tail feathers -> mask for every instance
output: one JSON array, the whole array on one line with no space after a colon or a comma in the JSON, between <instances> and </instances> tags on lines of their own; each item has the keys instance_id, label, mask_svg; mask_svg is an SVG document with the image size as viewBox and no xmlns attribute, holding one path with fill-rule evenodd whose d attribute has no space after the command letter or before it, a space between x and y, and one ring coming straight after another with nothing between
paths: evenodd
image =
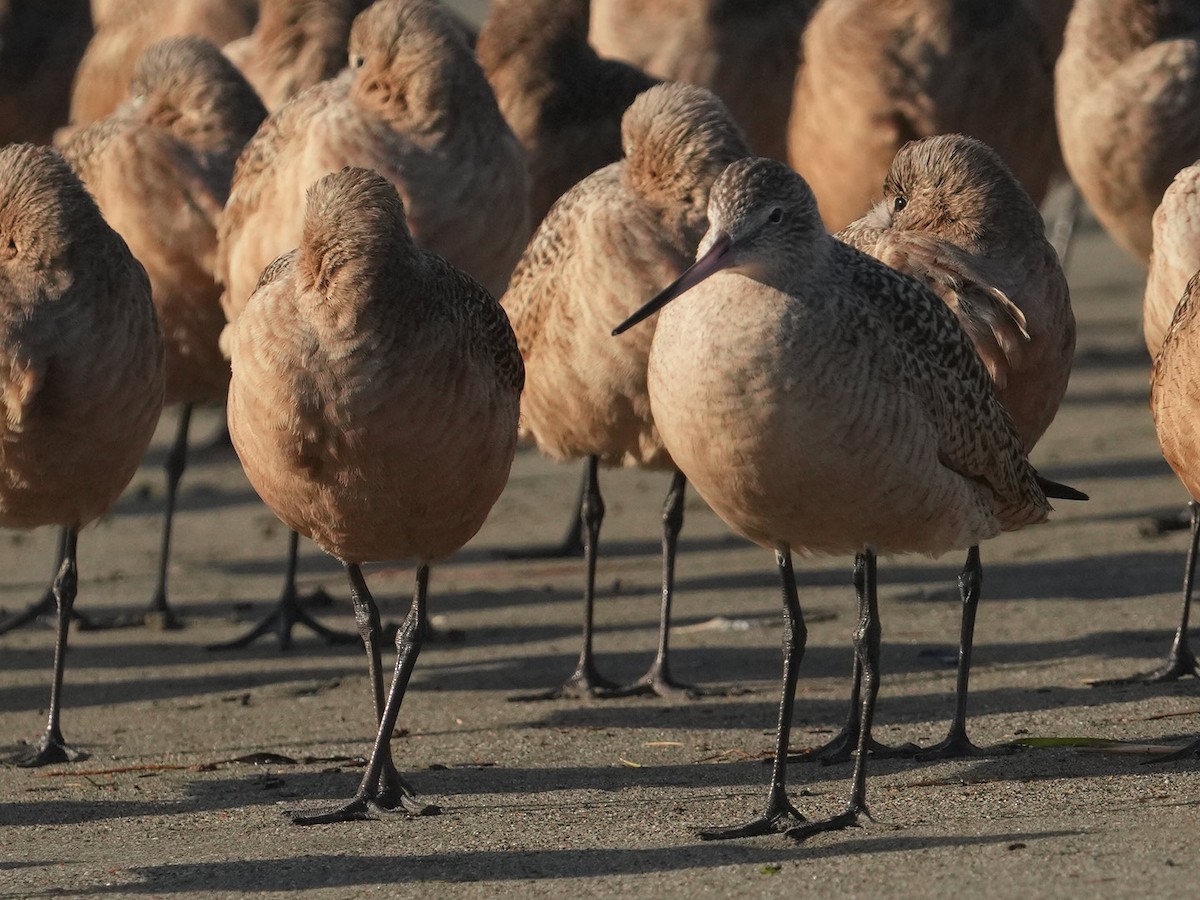
<instances>
[{"instance_id":1,"label":"tail feathers","mask_svg":"<svg viewBox=\"0 0 1200 900\"><path fill-rule=\"evenodd\" d=\"M1074 488L1037 475L1036 479L1039 486L1048 499L1059 499L1085 501L1091 499L1087 494Z\"/></svg>"}]
</instances>

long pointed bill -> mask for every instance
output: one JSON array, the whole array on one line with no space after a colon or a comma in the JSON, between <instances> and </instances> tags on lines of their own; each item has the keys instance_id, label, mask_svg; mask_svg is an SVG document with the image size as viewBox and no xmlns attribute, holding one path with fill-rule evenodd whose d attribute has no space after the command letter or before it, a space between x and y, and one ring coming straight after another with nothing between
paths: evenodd
<instances>
[{"instance_id":1,"label":"long pointed bill","mask_svg":"<svg viewBox=\"0 0 1200 900\"><path fill-rule=\"evenodd\" d=\"M731 238L725 234L719 234L709 249L698 259L677 279L611 331L612 336L619 335L646 319L670 302L717 272L729 267L735 262Z\"/></svg>"}]
</instances>

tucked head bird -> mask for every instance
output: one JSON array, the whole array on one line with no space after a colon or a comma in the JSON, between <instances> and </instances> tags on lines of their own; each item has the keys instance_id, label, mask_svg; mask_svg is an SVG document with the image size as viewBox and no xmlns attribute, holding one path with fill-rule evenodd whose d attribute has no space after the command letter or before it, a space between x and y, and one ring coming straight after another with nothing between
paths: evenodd
<instances>
[{"instance_id":1,"label":"tucked head bird","mask_svg":"<svg viewBox=\"0 0 1200 900\"><path fill-rule=\"evenodd\" d=\"M591 41L600 54L636 65L652 76L707 87L720 96L744 131L755 154L786 160L786 134L798 61L801 32L817 0L593 0L591 18Z\"/></svg>"},{"instance_id":2,"label":"tucked head bird","mask_svg":"<svg viewBox=\"0 0 1200 900\"><path fill-rule=\"evenodd\" d=\"M638 69L618 61L599 58L588 43L589 0L495 0L482 29L475 49L504 115L525 150L529 161L532 222L540 223L555 200L590 173L621 158L621 117L637 95L659 82Z\"/></svg>"},{"instance_id":3,"label":"tucked head bird","mask_svg":"<svg viewBox=\"0 0 1200 900\"><path fill-rule=\"evenodd\" d=\"M1105 229L1123 249L1144 263L1152 249L1152 216L1174 175L1200 157L1200 6L1191 0L1075 0L1068 22L1062 52L1056 66L1056 111L1064 158L1070 175Z\"/></svg>"},{"instance_id":4,"label":"tucked head bird","mask_svg":"<svg viewBox=\"0 0 1200 900\"><path fill-rule=\"evenodd\" d=\"M70 105L70 124L77 126L89 124L111 113L127 97L131 78L138 59L148 47L166 38L191 35L205 38L221 46L250 32L257 17L257 0L191 0L181 3L170 0L123 0L107 5L96 17L96 31L87 47L75 76Z\"/></svg>"},{"instance_id":5,"label":"tucked head bird","mask_svg":"<svg viewBox=\"0 0 1200 900\"><path fill-rule=\"evenodd\" d=\"M224 286L221 302L228 321L235 321L268 263L300 242L306 191L320 177L347 164L376 170L394 184L404 201L408 226L415 241L470 274L496 295L502 292L529 235L527 174L522 150L504 120L458 20L439 4L428 0L379 0L354 19L349 46L350 68L336 78L316 85L272 113L240 157L219 233L218 274ZM285 646L294 621L315 625L295 602L294 584L295 552L289 552L288 575L277 609L233 646L276 628Z\"/></svg>"},{"instance_id":6,"label":"tucked head bird","mask_svg":"<svg viewBox=\"0 0 1200 900\"><path fill-rule=\"evenodd\" d=\"M862 215L879 199L879 187L896 153L907 141L941 133L960 132L982 139L995 149L1038 203L1062 164L1054 124L1054 66L1071 0L895 0L882 4L868 0L842 0L818 5L805 29L788 136L788 160L811 184L827 226L836 231Z\"/></svg>"},{"instance_id":7,"label":"tucked head bird","mask_svg":"<svg viewBox=\"0 0 1200 900\"><path fill-rule=\"evenodd\" d=\"M351 25L355 16L369 5L372 0L261 0L258 22L251 33L226 45L223 51L251 83L268 109L273 110L304 90L338 74L348 63L347 47Z\"/></svg>"},{"instance_id":8,"label":"tucked head bird","mask_svg":"<svg viewBox=\"0 0 1200 900\"><path fill-rule=\"evenodd\" d=\"M75 760L85 756L65 743L60 724L61 693L70 616L77 590L76 546L79 529L103 515L129 483L147 447L161 411L164 386L163 346L147 277L120 236L106 224L90 195L56 150L22 144L0 149L0 526L26 529L46 525L61 525L60 568L53 586L58 618L50 708L46 733L22 763L32 765Z\"/></svg>"},{"instance_id":9,"label":"tucked head bird","mask_svg":"<svg viewBox=\"0 0 1200 900\"><path fill-rule=\"evenodd\" d=\"M787 829L794 838L850 826L866 811L865 770L878 678L879 624L875 585L875 553L939 553L970 547L1001 532L1043 522L1051 510L1046 495L1076 493L1038 478L976 352L945 303L919 283L833 238L824 231L812 191L800 176L771 159L749 159L732 163L711 188L709 226L693 267L615 330L617 334L661 308L650 356L648 386L655 421L667 451L706 501L734 530L775 552L783 586L786 627L782 698L773 773L764 813L746 825L701 833L711 839L781 831L796 812L785 795L785 761L799 659L806 635L791 563L791 552L857 553L856 576L860 620L853 637L863 670L863 691L852 793L843 813Z\"/></svg>"},{"instance_id":10,"label":"tucked head bird","mask_svg":"<svg viewBox=\"0 0 1200 900\"><path fill-rule=\"evenodd\" d=\"M676 539L682 524L685 483L662 444L652 416L646 386L646 366L654 330L646 327L618 344L606 338L611 322L633 311L632 301L682 273L706 226L709 187L726 165L749 152L739 129L722 102L708 90L688 85L672 84L654 87L639 96L625 114L622 129L626 158L586 177L554 205L532 240L502 301L512 320L526 365L527 383L522 404L522 428L546 454L556 459L587 459L587 476L581 506L586 562L583 647L576 670L562 687L545 696L597 695L617 687L596 671L592 651L592 612L595 566L604 507L598 483L598 466L636 466L675 472L663 513L664 582L658 658L635 689L669 694L683 690L670 676L667 649Z\"/></svg>"},{"instance_id":11,"label":"tucked head bird","mask_svg":"<svg viewBox=\"0 0 1200 900\"><path fill-rule=\"evenodd\" d=\"M1056 415L1067 387L1075 344L1075 324L1068 287L1057 254L1045 236L1042 217L1026 191L995 152L981 141L954 133L908 143L897 154L883 183L883 198L868 214L837 235L844 241L926 284L953 312L977 350L1028 454ZM972 547L959 581L963 611L955 714L948 738L921 756L943 758L979 752L966 735L966 701L975 616L983 577L977 547ZM836 740L826 747L836 758L849 753L849 741ZM853 740L854 703L846 735Z\"/></svg>"},{"instance_id":12,"label":"tucked head bird","mask_svg":"<svg viewBox=\"0 0 1200 900\"><path fill-rule=\"evenodd\" d=\"M430 565L451 555L477 532L506 483L515 449L523 368L516 341L502 309L481 285L413 242L396 188L376 173L350 167L318 181L310 190L299 247L271 264L232 330L229 423L232 440L253 487L289 528L310 538L344 564L368 655L379 729L367 770L355 798L333 810L295 815L299 824L352 820L386 808L428 812L391 764L390 740L403 696L427 629L426 594ZM401 559L417 561L416 590L409 616L397 634L398 659L391 688L385 703L379 659L379 614L359 568L362 562Z\"/></svg>"},{"instance_id":13,"label":"tucked head bird","mask_svg":"<svg viewBox=\"0 0 1200 900\"><path fill-rule=\"evenodd\" d=\"M148 611L149 620L167 627L178 623L167 602L167 576L173 512L178 485L186 464L188 431L193 405L224 402L230 369L217 343L225 323L214 273L217 245L217 224L226 201L236 158L267 114L254 91L215 46L200 37L171 38L151 46L137 62L129 96L111 115L74 133L62 150L91 192L110 225L121 234L150 277L166 350L166 402L182 404L175 443L166 459L166 507L157 586Z\"/></svg>"}]
</instances>

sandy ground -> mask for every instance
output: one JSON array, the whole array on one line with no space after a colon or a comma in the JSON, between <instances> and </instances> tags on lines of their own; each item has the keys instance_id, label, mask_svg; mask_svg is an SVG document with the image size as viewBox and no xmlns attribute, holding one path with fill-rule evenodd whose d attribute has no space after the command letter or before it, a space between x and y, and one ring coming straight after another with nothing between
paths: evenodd
<instances>
[{"instance_id":1,"label":"sandy ground","mask_svg":"<svg viewBox=\"0 0 1200 900\"><path fill-rule=\"evenodd\" d=\"M510 702L512 696L557 684L570 672L577 650L581 565L578 561L508 562L496 548L555 540L566 523L579 472L521 452L507 491L476 541L433 574L431 609L463 640L428 645L418 664L394 744L397 763L442 816L302 828L287 823L285 808L351 795L373 732L362 648L325 646L305 633L286 654L268 639L240 652L209 652L207 643L233 638L264 612L279 593L285 532L250 489L232 452L198 452L183 482L170 593L187 626L171 633L138 628L72 632L65 695L64 731L91 759L36 771L0 766L0 896L211 896L286 892L333 897L375 894L667 895L740 892L853 896L1109 896L1194 894L1200 862L1197 761L1148 764L1154 749L1045 747L952 762L872 761L869 795L875 821L796 846L777 836L714 844L698 841L696 828L744 820L762 806L776 708L781 613L772 558L728 532L694 495L689 501L679 566L675 667L684 679L731 693L682 702L640 698L605 701ZM1095 737L1157 746L1181 742L1200 731L1200 694L1195 680L1164 686L1091 687L1088 680L1125 675L1157 664L1175 623L1186 536L1143 537L1140 528L1150 515L1181 507L1185 494L1160 456L1146 404L1148 363L1138 329L1142 274L1094 229L1083 236L1069 272L1080 329L1075 371L1066 404L1033 458L1045 474L1090 492L1089 504L1062 503L1051 524L997 539L984 547L985 581L973 675L972 734L981 745L1045 737ZM959 559L897 558L879 563L885 659L876 734L887 742L938 739L949 716L959 607L951 587ZM606 675L635 679L651 658L657 623L659 508L668 483L663 476L618 471L602 477L609 512L602 538L597 648ZM162 496L161 464L175 422L169 413L142 470L112 514L80 537L80 611L96 617L137 611L151 592ZM826 740L844 718L853 605L848 558L798 561L801 596L810 631L797 702L794 748ZM53 636L44 622L0 638L0 741L10 750L41 731ZM0 608L13 613L40 594L49 573L55 535L0 533ZM850 766L795 763L789 770L794 800L812 818L838 812L848 791ZM338 600L320 614L330 626L352 628L344 580L335 565L309 544L302 557L305 588L323 584ZM367 574L390 620L404 616L412 569L385 565ZM201 443L218 424L209 412L194 427Z\"/></svg>"}]
</instances>

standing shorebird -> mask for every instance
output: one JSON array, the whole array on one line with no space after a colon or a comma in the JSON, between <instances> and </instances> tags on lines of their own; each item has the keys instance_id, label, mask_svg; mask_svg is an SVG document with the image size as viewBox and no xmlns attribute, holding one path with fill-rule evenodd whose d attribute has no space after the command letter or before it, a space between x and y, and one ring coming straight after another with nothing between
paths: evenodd
<instances>
[{"instance_id":1,"label":"standing shorebird","mask_svg":"<svg viewBox=\"0 0 1200 900\"><path fill-rule=\"evenodd\" d=\"M214 276L218 221L228 194L236 158L267 114L253 89L215 46L200 37L172 38L153 45L139 58L130 87L130 96L112 115L76 132L62 149L106 216L148 271L166 348L166 404L181 404L176 439L166 459L166 500L157 585L146 616L166 628L178 624L167 602L167 579L173 514L178 486L186 464L189 426L193 405L224 402L230 368L217 343L225 321Z\"/></svg>"},{"instance_id":2,"label":"standing shorebird","mask_svg":"<svg viewBox=\"0 0 1200 900\"><path fill-rule=\"evenodd\" d=\"M96 205L65 161L51 148L14 144L0 151L0 526L24 529L50 524L62 526L60 567L53 588L59 614L47 732L22 764L36 765L80 759L85 755L66 744L60 726L61 696L69 622L77 588L76 544L79 530L107 511L130 481L148 445L162 408L164 385L163 344L147 277L120 236L105 223Z\"/></svg>"},{"instance_id":3,"label":"standing shorebird","mask_svg":"<svg viewBox=\"0 0 1200 900\"><path fill-rule=\"evenodd\" d=\"M591 41L600 54L631 63L655 77L705 86L721 97L745 133L753 152L781 160L787 159L786 135L801 34L816 0L592 0Z\"/></svg>"},{"instance_id":4,"label":"standing shorebird","mask_svg":"<svg viewBox=\"0 0 1200 900\"><path fill-rule=\"evenodd\" d=\"M618 61L599 58L588 44L588 20L591 0L494 0L475 49L504 116L524 148L529 161L531 222L540 223L555 201L584 177L621 157L621 117L636 96L659 82L638 69Z\"/></svg>"},{"instance_id":5,"label":"standing shorebird","mask_svg":"<svg viewBox=\"0 0 1200 900\"><path fill-rule=\"evenodd\" d=\"M970 338L992 378L998 398L1013 420L1026 456L1030 453L1057 413L1068 384L1075 345L1075 323L1067 282L1055 251L1046 238L1041 215L1031 198L997 154L983 142L961 135L944 135L913 142L900 149L883 183L883 198L869 214L837 235L841 240L920 280L946 303ZM962 613L955 712L947 739L921 753L923 758L947 758L978 753L966 733L966 707L975 618L983 578L978 547L972 547L959 579ZM828 745L834 755L849 754L853 744L856 700L852 701L845 740Z\"/></svg>"},{"instance_id":6,"label":"standing shorebird","mask_svg":"<svg viewBox=\"0 0 1200 900\"><path fill-rule=\"evenodd\" d=\"M732 163L713 185L709 206L710 226L691 268L614 331L618 334L661 308L650 357L648 383L654 417L667 450L711 507L736 531L775 553L783 585L786 630L782 696L772 779L763 815L745 825L701 833L704 838L739 837L782 830L796 813L786 796L786 756L798 666L806 635L791 563L791 552L858 553L855 574L860 613L853 641L863 669L863 691L852 792L846 810L830 818L787 828L794 839L850 826L866 811L866 761L878 681L879 627L875 582L875 552L936 554L973 545L1000 532L1042 522L1051 510L1046 495L1080 495L1040 479L1029 464L1011 420L996 397L988 372L947 305L918 282L832 238L823 228L812 192L802 178L775 160L751 159Z\"/></svg>"},{"instance_id":7,"label":"standing shorebird","mask_svg":"<svg viewBox=\"0 0 1200 900\"><path fill-rule=\"evenodd\" d=\"M479 284L413 242L396 188L376 173L350 167L318 181L309 192L299 248L271 263L231 332L230 432L254 489L289 528L308 536L346 566L358 623L367 651L379 730L359 792L349 803L327 812L295 815L295 822L306 824L362 818L382 807L427 812L392 765L389 739L427 628L426 593L430 565L452 554L477 532L506 483L515 449L523 367L514 336L502 309ZM396 636L397 662L390 692L384 702L379 650L379 614L359 568L364 561L417 559L416 590L410 614Z\"/></svg>"},{"instance_id":8,"label":"standing shorebird","mask_svg":"<svg viewBox=\"0 0 1200 900\"><path fill-rule=\"evenodd\" d=\"M131 78L138 59L149 46L169 37L192 35L207 38L219 47L250 32L257 17L257 0L193 0L183 3L172 0L120 0L96 15L96 31L80 62L73 85L70 108L70 123L74 126L87 125L108 115L127 97Z\"/></svg>"},{"instance_id":9,"label":"standing shorebird","mask_svg":"<svg viewBox=\"0 0 1200 900\"><path fill-rule=\"evenodd\" d=\"M1180 432L1182 410L1174 406L1180 403L1186 411L1189 394L1184 386L1195 381L1185 356L1195 345L1193 300L1196 289L1191 279L1200 268L1200 162L1180 171L1167 189L1153 218L1153 243L1143 303L1143 329L1147 348L1154 363L1151 382L1152 405L1165 455L1190 492L1194 486L1194 477L1184 472L1198 472L1197 463ZM1124 678L1100 681L1096 684L1171 682L1187 675L1200 676L1200 666L1188 633L1195 563L1200 542L1200 506L1194 498L1189 504L1191 540L1186 566L1180 620L1164 663L1156 669ZM1165 362L1159 358L1175 316L1183 316ZM1156 521L1158 530L1173 530L1180 526L1178 515ZM1176 313L1182 298L1188 303L1189 309Z\"/></svg>"},{"instance_id":10,"label":"standing shorebird","mask_svg":"<svg viewBox=\"0 0 1200 900\"><path fill-rule=\"evenodd\" d=\"M1197 371L1197 360L1200 350L1200 273L1196 272L1187 283L1155 361L1151 379L1151 407L1158 437L1164 456L1192 497L1192 536L1185 577L1183 616L1166 666L1137 680L1166 680L1186 674L1198 674L1196 660L1187 643L1188 614L1197 558L1197 544L1200 539L1200 517L1197 513L1197 500L1200 496L1200 444L1197 440L1196 423L1200 410ZM1168 758L1200 754L1199 738Z\"/></svg>"},{"instance_id":11,"label":"standing shorebird","mask_svg":"<svg viewBox=\"0 0 1200 900\"><path fill-rule=\"evenodd\" d=\"M261 0L258 23L250 34L225 45L224 52L244 74L269 110L274 110L293 97L324 80L336 76L348 63L347 47L351 24L355 16L369 5L369 0Z\"/></svg>"},{"instance_id":12,"label":"standing shorebird","mask_svg":"<svg viewBox=\"0 0 1200 900\"><path fill-rule=\"evenodd\" d=\"M396 185L405 204L408 226L417 244L439 254L483 283L495 296L502 292L528 238L528 192L523 152L506 124L460 25L441 5L429 0L379 0L354 19L349 46L351 68L338 77L309 89L270 115L239 160L219 232L218 276L224 287L221 301L228 321L235 322L265 268L275 257L299 244L306 189L319 178L347 164L375 169ZM289 550L285 588L273 613L232 646L241 646L274 628L287 647L294 622L315 626L297 604L294 585L296 550L294 537Z\"/></svg>"},{"instance_id":13,"label":"standing shorebird","mask_svg":"<svg viewBox=\"0 0 1200 900\"><path fill-rule=\"evenodd\" d=\"M676 540L682 523L686 483L663 446L652 418L645 375L653 331L646 327L619 344L605 335L611 322L633 311L632 301L686 270L690 255L705 230L709 186L729 163L748 154L743 136L722 102L706 89L672 83L652 88L640 95L623 117L622 132L626 158L585 178L555 204L533 238L502 301L513 322L527 370L527 385L522 402L522 427L544 453L558 459L587 459L587 478L581 506L586 562L583 645L577 668L567 682L546 697L596 695L617 688L595 671L592 649L593 598L598 538L604 510L597 479L598 465L631 465L674 472L663 513L664 578L658 656L635 689L665 694L685 689L671 678L667 655Z\"/></svg>"},{"instance_id":14,"label":"standing shorebird","mask_svg":"<svg viewBox=\"0 0 1200 900\"><path fill-rule=\"evenodd\" d=\"M1067 26L1062 53L1055 70L1058 125L1066 167L1094 213L1114 240L1135 258L1146 263L1152 248L1152 217L1174 175L1200 157L1200 5L1191 0L1076 0Z\"/></svg>"},{"instance_id":15,"label":"standing shorebird","mask_svg":"<svg viewBox=\"0 0 1200 900\"><path fill-rule=\"evenodd\" d=\"M1054 69L1071 0L896 0L882 4L874 0L827 0L817 8L804 32L801 70L797 77L788 140L789 162L810 182L827 227L837 231L862 215L879 199L879 187L898 149L909 140L941 133L962 132L984 140L998 152L1036 202L1040 202L1061 162L1054 124Z\"/></svg>"}]
</instances>

